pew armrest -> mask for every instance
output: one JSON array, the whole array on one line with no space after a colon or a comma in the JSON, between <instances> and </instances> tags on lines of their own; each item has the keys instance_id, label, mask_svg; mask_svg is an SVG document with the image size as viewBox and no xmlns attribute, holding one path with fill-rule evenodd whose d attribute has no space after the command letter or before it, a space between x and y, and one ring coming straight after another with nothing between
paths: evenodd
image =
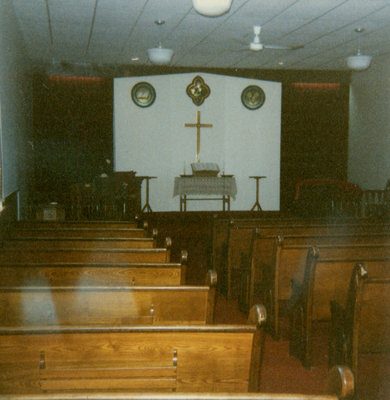
<instances>
[{"instance_id":1,"label":"pew armrest","mask_svg":"<svg viewBox=\"0 0 390 400\"><path fill-rule=\"evenodd\" d=\"M329 393L337 396L341 400L347 400L352 398L355 391L355 387L354 376L350 368L343 366L337 365L330 369L328 376L328 389Z\"/></svg>"},{"instance_id":2,"label":"pew armrest","mask_svg":"<svg viewBox=\"0 0 390 400\"><path fill-rule=\"evenodd\" d=\"M248 319L248 324L253 324L257 326L264 326L267 320L267 314L265 306L261 304L256 304L251 307L251 308L249 312Z\"/></svg>"}]
</instances>

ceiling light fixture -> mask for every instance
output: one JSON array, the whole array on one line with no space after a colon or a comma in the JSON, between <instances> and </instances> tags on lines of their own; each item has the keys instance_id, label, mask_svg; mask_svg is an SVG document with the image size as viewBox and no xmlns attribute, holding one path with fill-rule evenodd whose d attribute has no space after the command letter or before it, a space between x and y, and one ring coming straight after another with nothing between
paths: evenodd
<instances>
[{"instance_id":1,"label":"ceiling light fixture","mask_svg":"<svg viewBox=\"0 0 390 400\"><path fill-rule=\"evenodd\" d=\"M361 71L367 69L370 65L372 58L372 56L365 55L361 54L360 47L360 37L359 35L358 42L358 50L356 55L347 57L347 66L351 69L357 71ZM355 31L359 34L363 32L365 30L362 28L356 28Z\"/></svg>"},{"instance_id":2,"label":"ceiling light fixture","mask_svg":"<svg viewBox=\"0 0 390 400\"><path fill-rule=\"evenodd\" d=\"M153 64L160 65L165 65L169 64L172 58L174 53L172 49L163 48L161 42L159 42L157 47L149 49L147 51L149 59ZM154 21L157 26L161 26L165 24L165 20L160 19L155 21Z\"/></svg>"},{"instance_id":3,"label":"ceiling light fixture","mask_svg":"<svg viewBox=\"0 0 390 400\"><path fill-rule=\"evenodd\" d=\"M193 0L193 6L196 12L202 15L210 17L214 17L222 15L229 11L233 0Z\"/></svg>"},{"instance_id":4,"label":"ceiling light fixture","mask_svg":"<svg viewBox=\"0 0 390 400\"><path fill-rule=\"evenodd\" d=\"M147 50L148 56L150 60L153 64L160 65L165 65L169 64L172 58L173 54L173 50L171 49L163 48L160 42L156 48L152 48Z\"/></svg>"}]
</instances>

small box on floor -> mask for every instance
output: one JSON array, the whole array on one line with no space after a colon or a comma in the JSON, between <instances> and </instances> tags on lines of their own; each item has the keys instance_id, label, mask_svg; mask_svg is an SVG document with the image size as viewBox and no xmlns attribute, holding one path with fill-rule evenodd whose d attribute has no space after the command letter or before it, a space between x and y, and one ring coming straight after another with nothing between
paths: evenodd
<instances>
[{"instance_id":1,"label":"small box on floor","mask_svg":"<svg viewBox=\"0 0 390 400\"><path fill-rule=\"evenodd\" d=\"M55 202L39 207L36 213L36 219L40 221L64 221L65 219L65 210L63 206Z\"/></svg>"}]
</instances>

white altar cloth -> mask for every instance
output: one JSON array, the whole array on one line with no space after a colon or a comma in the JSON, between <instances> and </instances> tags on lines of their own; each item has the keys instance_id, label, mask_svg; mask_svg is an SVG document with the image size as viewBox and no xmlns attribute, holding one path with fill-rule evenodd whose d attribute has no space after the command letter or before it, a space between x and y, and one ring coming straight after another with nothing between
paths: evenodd
<instances>
[{"instance_id":1,"label":"white altar cloth","mask_svg":"<svg viewBox=\"0 0 390 400\"><path fill-rule=\"evenodd\" d=\"M235 199L237 192L236 181L234 177L230 176L220 176L218 177L176 177L174 183L174 190L173 197L180 195L180 196L189 195L214 195L229 196Z\"/></svg>"}]
</instances>

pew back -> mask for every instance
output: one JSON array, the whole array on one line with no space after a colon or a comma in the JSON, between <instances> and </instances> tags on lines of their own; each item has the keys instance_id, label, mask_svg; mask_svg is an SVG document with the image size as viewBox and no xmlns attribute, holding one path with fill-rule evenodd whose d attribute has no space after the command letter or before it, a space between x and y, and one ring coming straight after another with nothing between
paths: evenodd
<instances>
[{"instance_id":1,"label":"pew back","mask_svg":"<svg viewBox=\"0 0 390 400\"><path fill-rule=\"evenodd\" d=\"M67 228L65 227L61 229L53 228L47 227L49 228L32 228L14 229L10 231L9 236L10 238L33 237L72 237L95 238L127 238L148 237L148 232L146 229L136 228L111 228L107 229L103 228L92 228L88 227L82 228Z\"/></svg>"},{"instance_id":2,"label":"pew back","mask_svg":"<svg viewBox=\"0 0 390 400\"><path fill-rule=\"evenodd\" d=\"M214 306L215 301L214 288L210 286L126 287L98 287L94 286L86 287L2 287L0 293L0 326L50 326L59 325L82 326L96 325L157 324L204 324L213 322Z\"/></svg>"},{"instance_id":3,"label":"pew back","mask_svg":"<svg viewBox=\"0 0 390 400\"><path fill-rule=\"evenodd\" d=\"M119 249L142 248L156 248L156 239L147 237L139 238L102 238L98 239L92 238L57 237L25 237L23 238L14 238L3 241L2 248L8 248L31 249L37 248L54 249L74 248L97 249Z\"/></svg>"},{"instance_id":4,"label":"pew back","mask_svg":"<svg viewBox=\"0 0 390 400\"><path fill-rule=\"evenodd\" d=\"M48 228L52 229L73 228L101 228L108 229L125 228L125 229L142 227L140 225L144 225L143 228L147 229L147 224L143 224L138 221L104 221L90 220L82 221L84 220L76 221L47 221L25 220L20 220L15 223L14 228L17 229L37 229L35 228L43 229Z\"/></svg>"},{"instance_id":5,"label":"pew back","mask_svg":"<svg viewBox=\"0 0 390 400\"><path fill-rule=\"evenodd\" d=\"M36 263L2 264L0 267L0 281L3 286L86 286L92 285L103 286L127 286L131 285L140 286L156 286L179 285L185 283L186 269L185 258L182 263L114 263L110 264L88 263Z\"/></svg>"},{"instance_id":6,"label":"pew back","mask_svg":"<svg viewBox=\"0 0 390 400\"><path fill-rule=\"evenodd\" d=\"M113 391L121 390L144 391L165 390L183 392L243 392L259 390L262 344L264 339L263 324L265 320L265 310L261 310L257 320L251 320L249 325L160 326L116 327L105 327L9 328L1 327L0 332L0 363L3 367L0 385L0 393L41 393L45 391Z\"/></svg>"},{"instance_id":7,"label":"pew back","mask_svg":"<svg viewBox=\"0 0 390 400\"><path fill-rule=\"evenodd\" d=\"M17 249L2 248L0 251L0 264L5 263L47 262L46 263L58 262L111 263L126 263L136 262L141 263L143 262L158 263L170 262L170 249L166 248L138 249L83 249L71 248L47 249L41 248L25 249L21 251Z\"/></svg>"}]
</instances>

